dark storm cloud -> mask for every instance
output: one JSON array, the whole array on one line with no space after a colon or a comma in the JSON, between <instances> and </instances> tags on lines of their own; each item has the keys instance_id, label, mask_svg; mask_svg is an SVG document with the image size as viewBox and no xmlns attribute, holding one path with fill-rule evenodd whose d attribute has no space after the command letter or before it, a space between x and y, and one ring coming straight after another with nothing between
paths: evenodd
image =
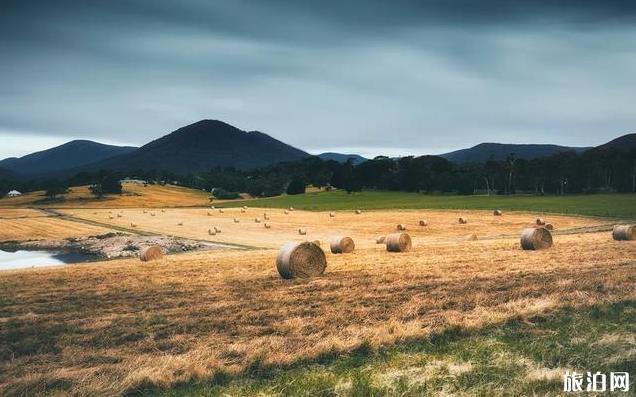
<instances>
[{"instance_id":1,"label":"dark storm cloud","mask_svg":"<svg viewBox=\"0 0 636 397\"><path fill-rule=\"evenodd\" d=\"M0 1L0 136L15 140L26 133L66 137L80 136L116 142L142 143L199 118L219 118L246 129L259 129L306 149L349 149L373 154L383 152L428 152L455 148L484 141L547 142L570 144L593 144L634 129L636 120L630 104L636 102L634 69L636 65L636 1L376 1L300 1L284 0L252 1Z\"/></svg>"}]
</instances>

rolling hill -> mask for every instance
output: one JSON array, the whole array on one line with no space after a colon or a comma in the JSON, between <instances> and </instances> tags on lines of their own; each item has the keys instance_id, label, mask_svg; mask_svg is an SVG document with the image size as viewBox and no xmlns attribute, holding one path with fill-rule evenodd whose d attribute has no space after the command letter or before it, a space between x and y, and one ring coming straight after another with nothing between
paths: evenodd
<instances>
[{"instance_id":1,"label":"rolling hill","mask_svg":"<svg viewBox=\"0 0 636 397\"><path fill-rule=\"evenodd\" d=\"M79 167L115 156L132 152L138 148L132 147L108 145L86 140L74 140L62 145L45 150L33 153L19 158L8 158L0 161L0 168L4 168L17 174L40 174L54 172Z\"/></svg>"},{"instance_id":2,"label":"rolling hill","mask_svg":"<svg viewBox=\"0 0 636 397\"><path fill-rule=\"evenodd\" d=\"M182 174L207 170L217 167L233 167L241 169L256 168L281 162L297 160L309 156L309 154L275 139L266 134L256 131L244 131L218 120L202 120L177 130L147 144L132 152L92 164L84 169L89 171L102 169L125 170L164 170Z\"/></svg>"},{"instance_id":3,"label":"rolling hill","mask_svg":"<svg viewBox=\"0 0 636 397\"><path fill-rule=\"evenodd\" d=\"M359 155L355 154L345 154L330 152L326 152L318 155L319 158L326 161L331 160L341 163L344 163L350 159L353 159L353 164L357 165L363 162L367 161L367 159Z\"/></svg>"},{"instance_id":4,"label":"rolling hill","mask_svg":"<svg viewBox=\"0 0 636 397\"><path fill-rule=\"evenodd\" d=\"M628 151L636 148L636 133L630 133L632 134L627 134L612 140L604 144L597 147L597 148L602 149L615 149L619 151Z\"/></svg>"},{"instance_id":5,"label":"rolling hill","mask_svg":"<svg viewBox=\"0 0 636 397\"><path fill-rule=\"evenodd\" d=\"M450 161L458 163L475 163L488 161L491 157L495 160L504 160L509 154L514 153L517 158L528 159L526 160L552 155L561 152L569 151L573 150L580 153L590 149L589 147L570 147L546 144L512 144L490 143L482 143L470 148L459 150L439 155Z\"/></svg>"}]
</instances>

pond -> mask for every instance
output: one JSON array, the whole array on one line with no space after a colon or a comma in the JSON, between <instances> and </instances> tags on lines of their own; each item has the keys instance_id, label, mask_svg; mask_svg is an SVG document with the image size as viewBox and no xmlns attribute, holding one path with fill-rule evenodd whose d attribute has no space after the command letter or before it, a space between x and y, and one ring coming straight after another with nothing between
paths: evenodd
<instances>
[{"instance_id":1,"label":"pond","mask_svg":"<svg viewBox=\"0 0 636 397\"><path fill-rule=\"evenodd\" d=\"M0 250L0 270L16 269L25 268L61 265L65 264L86 262L90 260L91 256L79 253L74 253L59 251L33 250L24 250L10 251Z\"/></svg>"}]
</instances>

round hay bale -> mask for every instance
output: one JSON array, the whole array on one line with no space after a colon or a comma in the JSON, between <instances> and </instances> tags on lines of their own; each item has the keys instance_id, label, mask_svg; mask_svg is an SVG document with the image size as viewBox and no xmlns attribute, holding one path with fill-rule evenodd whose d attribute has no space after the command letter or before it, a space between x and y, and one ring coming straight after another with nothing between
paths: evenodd
<instances>
[{"instance_id":1,"label":"round hay bale","mask_svg":"<svg viewBox=\"0 0 636 397\"><path fill-rule=\"evenodd\" d=\"M294 207L289 207L289 211L294 211Z\"/></svg>"},{"instance_id":2,"label":"round hay bale","mask_svg":"<svg viewBox=\"0 0 636 397\"><path fill-rule=\"evenodd\" d=\"M255 217L257 218L254 218L254 222L257 223L261 223L261 219L259 217Z\"/></svg>"},{"instance_id":3,"label":"round hay bale","mask_svg":"<svg viewBox=\"0 0 636 397\"><path fill-rule=\"evenodd\" d=\"M397 224L396 226L396 230L401 231L405 231L406 229L406 225L404 224Z\"/></svg>"},{"instance_id":4,"label":"round hay bale","mask_svg":"<svg viewBox=\"0 0 636 397\"><path fill-rule=\"evenodd\" d=\"M306 235L307 233L306 229L302 228L299 228L298 230L298 234L301 235Z\"/></svg>"},{"instance_id":5,"label":"round hay bale","mask_svg":"<svg viewBox=\"0 0 636 397\"><path fill-rule=\"evenodd\" d=\"M213 213L210 211L208 211L207 214L209 216L213 216Z\"/></svg>"},{"instance_id":6,"label":"round hay bale","mask_svg":"<svg viewBox=\"0 0 636 397\"><path fill-rule=\"evenodd\" d=\"M213 229L208 229L208 234L210 235L214 235L212 236L216 235L216 231Z\"/></svg>"},{"instance_id":7,"label":"round hay bale","mask_svg":"<svg viewBox=\"0 0 636 397\"><path fill-rule=\"evenodd\" d=\"M335 254L348 253L353 252L355 248L355 244L352 238L344 236L337 236L332 239L330 245L331 252Z\"/></svg>"},{"instance_id":8,"label":"round hay bale","mask_svg":"<svg viewBox=\"0 0 636 397\"><path fill-rule=\"evenodd\" d=\"M214 226L214 229L215 233L221 233L222 231L222 229L220 227Z\"/></svg>"},{"instance_id":9,"label":"round hay bale","mask_svg":"<svg viewBox=\"0 0 636 397\"><path fill-rule=\"evenodd\" d=\"M384 244L386 239L386 237L384 236L380 236L376 238L376 244Z\"/></svg>"},{"instance_id":10,"label":"round hay bale","mask_svg":"<svg viewBox=\"0 0 636 397\"><path fill-rule=\"evenodd\" d=\"M289 210L284 210L284 214L288 215L289 214Z\"/></svg>"},{"instance_id":11,"label":"round hay bale","mask_svg":"<svg viewBox=\"0 0 636 397\"><path fill-rule=\"evenodd\" d=\"M468 234L470 235L466 236L466 240L469 241L474 241L478 240L478 238L476 234Z\"/></svg>"},{"instance_id":12,"label":"round hay bale","mask_svg":"<svg viewBox=\"0 0 636 397\"><path fill-rule=\"evenodd\" d=\"M358 209L358 210L355 211L355 213L359 215L360 214L362 214L362 211Z\"/></svg>"},{"instance_id":13,"label":"round hay bale","mask_svg":"<svg viewBox=\"0 0 636 397\"><path fill-rule=\"evenodd\" d=\"M245 210L249 209L248 208L248 207L244 205L244 206L241 207Z\"/></svg>"},{"instance_id":14,"label":"round hay bale","mask_svg":"<svg viewBox=\"0 0 636 397\"><path fill-rule=\"evenodd\" d=\"M461 224L466 224L468 223L468 219L464 217L459 217L458 219L458 223Z\"/></svg>"},{"instance_id":15,"label":"round hay bale","mask_svg":"<svg viewBox=\"0 0 636 397\"><path fill-rule=\"evenodd\" d=\"M335 217L335 211L334 213L333 211L329 213L330 218L331 217Z\"/></svg>"},{"instance_id":16,"label":"round hay bale","mask_svg":"<svg viewBox=\"0 0 636 397\"><path fill-rule=\"evenodd\" d=\"M277 269L281 277L285 279L297 278L304 278L318 276L324 273L327 265L326 257L322 249L313 242L306 241L304 242L289 242L283 245L280 249L277 257L276 264Z\"/></svg>"},{"instance_id":17,"label":"round hay bale","mask_svg":"<svg viewBox=\"0 0 636 397\"><path fill-rule=\"evenodd\" d=\"M209 207L212 209L213 209L217 208L213 205Z\"/></svg>"},{"instance_id":18,"label":"round hay bale","mask_svg":"<svg viewBox=\"0 0 636 397\"><path fill-rule=\"evenodd\" d=\"M143 213L146 214L147 212L146 208L145 210L144 208Z\"/></svg>"},{"instance_id":19,"label":"round hay bale","mask_svg":"<svg viewBox=\"0 0 636 397\"><path fill-rule=\"evenodd\" d=\"M243 213L245 213L247 211L243 208L241 208L240 212Z\"/></svg>"},{"instance_id":20,"label":"round hay bale","mask_svg":"<svg viewBox=\"0 0 636 397\"><path fill-rule=\"evenodd\" d=\"M235 218L237 217L233 218L234 223L239 223L240 222L239 218Z\"/></svg>"},{"instance_id":21,"label":"round hay bale","mask_svg":"<svg viewBox=\"0 0 636 397\"><path fill-rule=\"evenodd\" d=\"M502 211L498 209L496 210L494 210L493 215L496 216L502 216Z\"/></svg>"},{"instance_id":22,"label":"round hay bale","mask_svg":"<svg viewBox=\"0 0 636 397\"><path fill-rule=\"evenodd\" d=\"M183 222L181 221L182 222L178 222L177 225L179 226L183 226Z\"/></svg>"},{"instance_id":23,"label":"round hay bale","mask_svg":"<svg viewBox=\"0 0 636 397\"><path fill-rule=\"evenodd\" d=\"M224 213L224 210L221 208L219 208L218 212L220 213Z\"/></svg>"},{"instance_id":24,"label":"round hay bale","mask_svg":"<svg viewBox=\"0 0 636 397\"><path fill-rule=\"evenodd\" d=\"M140 260L145 262L148 261L158 260L162 258L163 256L163 252L160 246L156 245L152 245L154 246L149 246L142 249L140 252L139 256Z\"/></svg>"},{"instance_id":25,"label":"round hay bale","mask_svg":"<svg viewBox=\"0 0 636 397\"><path fill-rule=\"evenodd\" d=\"M164 213L166 212L165 209L161 209L161 212Z\"/></svg>"},{"instance_id":26,"label":"round hay bale","mask_svg":"<svg viewBox=\"0 0 636 397\"><path fill-rule=\"evenodd\" d=\"M111 220L115 218L113 217L115 216L109 215L109 219L111 219Z\"/></svg>"},{"instance_id":27,"label":"round hay bale","mask_svg":"<svg viewBox=\"0 0 636 397\"><path fill-rule=\"evenodd\" d=\"M154 217L155 215L156 217L156 213L155 212L151 212L150 215Z\"/></svg>"},{"instance_id":28,"label":"round hay bale","mask_svg":"<svg viewBox=\"0 0 636 397\"><path fill-rule=\"evenodd\" d=\"M623 241L636 240L636 225L614 225L612 234L613 239L619 241Z\"/></svg>"},{"instance_id":29,"label":"round hay bale","mask_svg":"<svg viewBox=\"0 0 636 397\"><path fill-rule=\"evenodd\" d=\"M269 220L270 218L269 214L265 212L263 215L263 219L265 220Z\"/></svg>"},{"instance_id":30,"label":"round hay bale","mask_svg":"<svg viewBox=\"0 0 636 397\"><path fill-rule=\"evenodd\" d=\"M533 250L546 249L551 247L553 243L552 236L549 230L543 227L539 228L527 228L522 231L520 240L522 249L525 250Z\"/></svg>"},{"instance_id":31,"label":"round hay bale","mask_svg":"<svg viewBox=\"0 0 636 397\"><path fill-rule=\"evenodd\" d=\"M412 242L410 236L406 233L394 233L387 236L385 240L386 244L387 251L392 252L407 252L411 250L412 246Z\"/></svg>"},{"instance_id":32,"label":"round hay bale","mask_svg":"<svg viewBox=\"0 0 636 397\"><path fill-rule=\"evenodd\" d=\"M554 230L554 228L553 224L549 223L546 223L544 227L548 230L550 230L550 231Z\"/></svg>"},{"instance_id":33,"label":"round hay bale","mask_svg":"<svg viewBox=\"0 0 636 397\"><path fill-rule=\"evenodd\" d=\"M133 228L136 228L137 226L137 224L131 222L130 226Z\"/></svg>"},{"instance_id":34,"label":"round hay bale","mask_svg":"<svg viewBox=\"0 0 636 397\"><path fill-rule=\"evenodd\" d=\"M536 225L540 226L544 226L546 223L544 219L542 218L537 218L535 222L536 224Z\"/></svg>"},{"instance_id":35,"label":"round hay bale","mask_svg":"<svg viewBox=\"0 0 636 397\"><path fill-rule=\"evenodd\" d=\"M123 215L120 213L118 213L117 216L119 218L121 218Z\"/></svg>"},{"instance_id":36,"label":"round hay bale","mask_svg":"<svg viewBox=\"0 0 636 397\"><path fill-rule=\"evenodd\" d=\"M267 223L264 223L264 226L266 229L270 229L271 228L271 224Z\"/></svg>"},{"instance_id":37,"label":"round hay bale","mask_svg":"<svg viewBox=\"0 0 636 397\"><path fill-rule=\"evenodd\" d=\"M428 222L426 220L422 219L420 219L419 222L419 226L428 226Z\"/></svg>"}]
</instances>

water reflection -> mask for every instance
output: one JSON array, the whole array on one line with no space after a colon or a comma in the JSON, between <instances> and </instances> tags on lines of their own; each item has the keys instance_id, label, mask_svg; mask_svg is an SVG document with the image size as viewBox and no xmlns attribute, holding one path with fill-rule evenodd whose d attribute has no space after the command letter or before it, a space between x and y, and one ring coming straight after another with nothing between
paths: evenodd
<instances>
[{"instance_id":1,"label":"water reflection","mask_svg":"<svg viewBox=\"0 0 636 397\"><path fill-rule=\"evenodd\" d=\"M42 250L38 251L20 250L14 251L0 250L0 270L15 269L37 267L61 265L71 263L80 263L90 260L90 256L84 254L55 251L46 251Z\"/></svg>"}]
</instances>

